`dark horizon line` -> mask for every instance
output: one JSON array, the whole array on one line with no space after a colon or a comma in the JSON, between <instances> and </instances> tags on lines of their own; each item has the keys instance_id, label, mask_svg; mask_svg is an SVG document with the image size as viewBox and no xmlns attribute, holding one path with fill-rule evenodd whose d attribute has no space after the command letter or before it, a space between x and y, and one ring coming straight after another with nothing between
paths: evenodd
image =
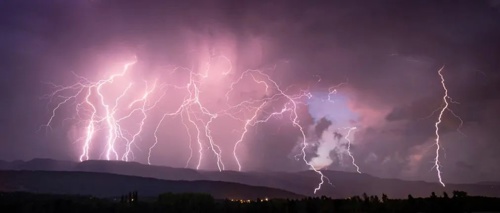
<instances>
[{"instance_id":1,"label":"dark horizon line","mask_svg":"<svg viewBox=\"0 0 500 213\"><path fill-rule=\"evenodd\" d=\"M164 165L151 164L147 164L135 161L110 160L96 159L85 160L83 161L65 160L49 158L36 157L29 160L4 160L0 159L0 163L1 161L9 163L21 162L25 163L39 160L52 161L72 163L78 164L86 162L112 162L133 164L137 164L147 166L156 167L160 167L183 170L182 169L200 172L218 172L217 170L213 170L197 169L181 167L176 167ZM223 170L219 172L253 173L301 173L310 172L313 170L282 171L262 170L248 170L244 171L230 170ZM377 176L367 173L362 172L358 175L363 175L381 179L402 181L419 182L434 184L440 184L436 181L416 180L411 180L398 178L382 177ZM483 180L485 181L472 182L468 182L454 183L448 182L447 185L477 184L481 185L486 184L499 184L500 186L500 181L493 181ZM336 170L326 169L322 169L318 171L338 172L340 173L359 174L356 172L342 171Z\"/></svg>"}]
</instances>

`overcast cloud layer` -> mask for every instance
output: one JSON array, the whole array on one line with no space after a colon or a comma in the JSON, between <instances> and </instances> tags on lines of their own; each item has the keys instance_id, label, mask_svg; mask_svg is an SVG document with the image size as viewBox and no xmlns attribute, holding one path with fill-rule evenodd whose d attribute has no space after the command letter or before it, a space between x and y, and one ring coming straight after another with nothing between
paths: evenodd
<instances>
[{"instance_id":1,"label":"overcast cloud layer","mask_svg":"<svg viewBox=\"0 0 500 213\"><path fill-rule=\"evenodd\" d=\"M46 101L38 98L52 89L45 83L70 84L76 81L72 72L93 78L111 63L124 62L133 55L138 57L137 77L146 78L163 74L166 66L202 66L199 61L208 52L213 51L231 58L235 75L251 68L265 70L284 87L292 85L303 87L314 84L312 94L327 98L328 87L347 82L333 98L344 107L319 100L310 100L310 106L300 112L301 122L310 134L308 140L316 141L311 153L330 146L317 141L330 141L343 150L346 141L339 141L334 132L346 137L347 129L337 129L348 124L357 125L351 150L362 172L383 177L436 181L433 165L434 153L434 124L438 114L429 115L441 104L443 92L437 72L443 65L450 96L459 103L450 106L462 119L461 135L457 130L461 122L449 113L445 114L441 128L445 156L442 160L444 180L448 182L470 182L500 179L500 146L497 135L500 113L500 72L500 14L497 1L402 1L398 0L366 1L244 1L81 1L0 1L0 159L11 160L45 157L77 161L79 154L69 137L67 128L59 127L46 134L36 130L50 117L50 111L45 107ZM290 125L277 120L250 130L251 137L244 142L241 153L246 170L306 170L306 166L294 158L300 134ZM154 158L155 165L185 166L184 155L170 148L175 141L161 144ZM345 153L339 157L337 150L329 155L333 163L327 169L355 171ZM181 141L185 140L165 131L163 137ZM152 140L151 135L144 137L144 141ZM145 158L138 150L140 162ZM222 91L214 91L214 97ZM312 154L309 159L320 156Z\"/></svg>"}]
</instances>

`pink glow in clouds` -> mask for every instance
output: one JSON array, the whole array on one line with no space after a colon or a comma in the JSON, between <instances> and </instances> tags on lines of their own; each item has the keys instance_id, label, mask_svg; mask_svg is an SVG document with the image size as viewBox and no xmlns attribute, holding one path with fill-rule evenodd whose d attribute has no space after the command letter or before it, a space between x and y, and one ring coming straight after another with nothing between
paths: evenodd
<instances>
[{"instance_id":1,"label":"pink glow in clouds","mask_svg":"<svg viewBox=\"0 0 500 213\"><path fill-rule=\"evenodd\" d=\"M120 67L107 72L97 80L91 80L83 76L76 75L77 82L67 86L54 85L54 91L46 96L52 109L50 118L44 126L50 129L60 110L65 107L74 107L72 119L76 120L73 128L81 134L74 143L80 148L79 160L98 159L132 161L145 161L149 164L155 164L155 155L173 154L184 163L186 167L199 169L240 170L244 168L238 153L244 152L244 144L251 141L249 130L271 120L280 120L292 126L300 135L298 144L301 151L296 155L311 169L320 175L320 182L315 192L328 180L308 159L306 150L308 145L306 133L300 122L299 108L307 106L306 100L314 96L305 88L283 87L267 73L277 67L275 66L266 69L238 71L234 61L244 61L245 58L235 58L234 47L231 42L222 42L214 45L219 49L210 48L201 42L199 50L193 52L197 62L194 67L169 67L164 70L161 77L138 79L136 72L145 72L139 68L141 61L136 58L125 63Z\"/></svg>"}]
</instances>

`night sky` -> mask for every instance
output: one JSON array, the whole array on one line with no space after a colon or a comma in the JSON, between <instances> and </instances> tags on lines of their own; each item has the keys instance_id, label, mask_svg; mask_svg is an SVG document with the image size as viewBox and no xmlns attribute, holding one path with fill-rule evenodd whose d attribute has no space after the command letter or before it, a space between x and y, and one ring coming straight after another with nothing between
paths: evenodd
<instances>
[{"instance_id":1,"label":"night sky","mask_svg":"<svg viewBox=\"0 0 500 213\"><path fill-rule=\"evenodd\" d=\"M133 82L142 90L155 79L160 83L182 85L189 81L189 71L177 67L188 67L195 73L211 73L206 82L200 83L202 101L211 111L225 106L225 95L231 83L248 70L258 70L269 76L291 96L308 90L310 97L301 97L297 113L311 146L306 148L307 160L319 168L355 172L346 148L347 127L357 127L350 135L352 142L350 150L362 172L377 176L415 180L437 181L434 165L435 151L435 123L442 105L444 92L438 72L441 67L449 93L453 100L450 109L463 120L463 124L449 111L445 111L440 125L441 145L441 166L444 181L453 183L500 180L500 144L497 136L500 119L500 1L414 1L392 0L370 1L308 1L292 0L254 1L190 0L184 1L78 0L14 1L0 1L0 159L9 161L42 158L79 161L86 119L75 117L75 106L82 100L70 101L59 110L50 128L44 127L61 97L57 96L51 101L45 97L56 89L53 85L71 85L81 80L80 76L96 81L110 75L132 59L137 61L130 69L130 74L106 89L123 91L123 85ZM308 166L296 157L300 148L301 134L291 123L287 113L251 128L238 148L243 170L288 171L308 170ZM184 167L189 156L189 139L180 116L165 119L157 132L159 140L152 153L151 164ZM135 162L147 163L148 148L154 143L154 131L163 114L182 103L182 92L169 89L148 116L142 134L132 148ZM214 141L222 148L222 159L228 169L237 170L231 151L244 125L221 115L213 124ZM231 103L273 96L277 88L266 89L247 76L231 93ZM103 159L106 128L102 128L93 140L91 159ZM216 160L207 147L201 169L217 169ZM282 99L265 107L267 111L257 114L261 118L285 105ZM187 167L196 168L198 143L192 142L194 157ZM159 98L167 87L159 88L154 97ZM141 95L139 88L130 94ZM190 134L196 134L191 126Z\"/></svg>"}]
</instances>

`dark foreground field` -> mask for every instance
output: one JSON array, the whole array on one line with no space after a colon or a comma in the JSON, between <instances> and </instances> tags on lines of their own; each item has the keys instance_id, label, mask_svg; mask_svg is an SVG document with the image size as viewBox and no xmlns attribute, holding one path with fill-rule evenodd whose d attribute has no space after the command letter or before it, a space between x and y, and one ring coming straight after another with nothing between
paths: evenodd
<instances>
[{"instance_id":1,"label":"dark foreground field","mask_svg":"<svg viewBox=\"0 0 500 213\"><path fill-rule=\"evenodd\" d=\"M0 207L3 212L68 212L96 213L103 212L138 212L142 213L157 212L165 212L188 213L202 212L227 213L231 212L240 213L253 212L264 213L268 212L272 213L283 212L291 213L314 212L428 212L500 212L500 198L476 197L469 196L464 192L455 191L452 195L444 194L440 196L432 195L426 198L414 198L410 195L405 199L391 199L384 195L380 198L376 196L369 196L365 194L345 199L332 199L325 197L294 199L269 199L265 198L253 200L247 200L215 199L207 194L196 194L192 193L174 194L168 193L152 198L142 197L134 191L115 198L98 198L91 196L40 194L21 192L0 193Z\"/></svg>"}]
</instances>

